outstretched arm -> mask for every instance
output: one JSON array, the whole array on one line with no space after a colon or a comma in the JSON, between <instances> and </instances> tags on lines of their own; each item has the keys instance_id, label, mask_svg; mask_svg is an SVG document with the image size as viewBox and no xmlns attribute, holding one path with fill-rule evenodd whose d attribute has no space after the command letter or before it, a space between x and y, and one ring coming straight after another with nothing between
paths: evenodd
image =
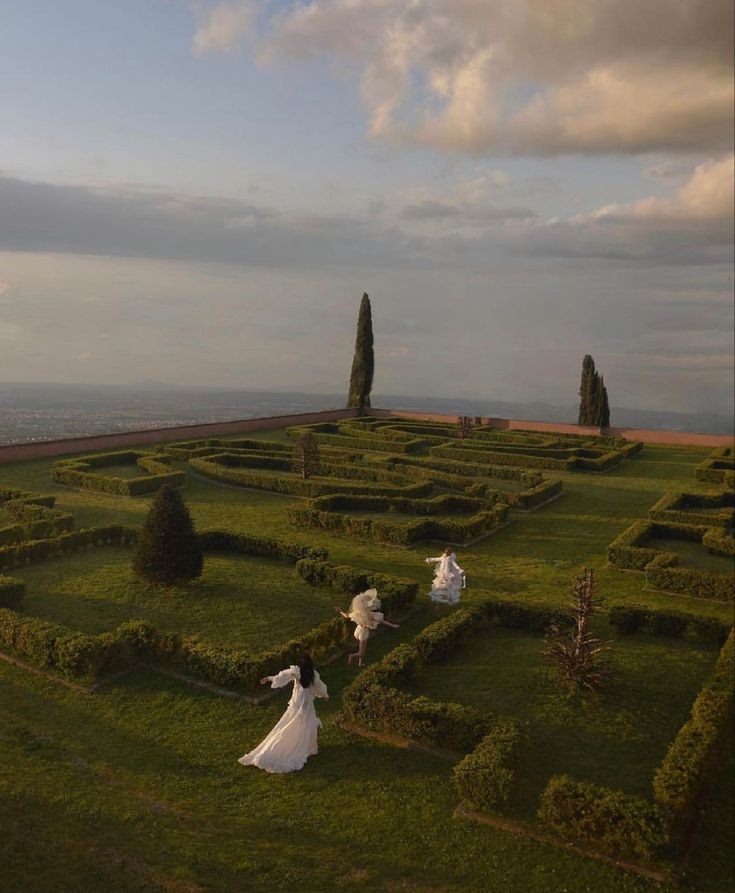
<instances>
[{"instance_id":1,"label":"outstretched arm","mask_svg":"<svg viewBox=\"0 0 735 893\"><path fill-rule=\"evenodd\" d=\"M442 556L438 556L440 557L428 557L425 559L425 563L430 564L434 563L438 563L442 560Z\"/></svg>"},{"instance_id":2,"label":"outstretched arm","mask_svg":"<svg viewBox=\"0 0 735 893\"><path fill-rule=\"evenodd\" d=\"M350 618L349 614L345 612L337 606L335 606L335 611L339 614L344 618L349 620Z\"/></svg>"},{"instance_id":3,"label":"outstretched arm","mask_svg":"<svg viewBox=\"0 0 735 893\"><path fill-rule=\"evenodd\" d=\"M296 679L298 675L298 669L293 667L280 671L277 675L263 677L260 681L261 684L266 684L271 683L271 688L280 688L285 686Z\"/></svg>"},{"instance_id":4,"label":"outstretched arm","mask_svg":"<svg viewBox=\"0 0 735 893\"><path fill-rule=\"evenodd\" d=\"M396 629L397 629L401 626L399 624L393 623L383 618L383 619L380 623L389 627Z\"/></svg>"}]
</instances>

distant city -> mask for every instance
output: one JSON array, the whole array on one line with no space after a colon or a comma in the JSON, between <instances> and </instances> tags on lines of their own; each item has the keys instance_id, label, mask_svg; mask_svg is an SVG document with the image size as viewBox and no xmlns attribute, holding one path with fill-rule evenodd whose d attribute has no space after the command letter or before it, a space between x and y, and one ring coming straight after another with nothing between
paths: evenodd
<instances>
[{"instance_id":1,"label":"distant city","mask_svg":"<svg viewBox=\"0 0 735 893\"><path fill-rule=\"evenodd\" d=\"M344 394L314 394L169 387L155 382L146 382L136 387L32 383L0 383L0 443L9 444L211 422L308 412L342 407L346 403ZM577 410L575 406L560 407L544 403L515 403L468 398L435 398L377 394L372 401L375 407L463 415L477 415L575 423ZM612 408L612 425L725 434L733 433L733 418L713 413L680 413Z\"/></svg>"}]
</instances>

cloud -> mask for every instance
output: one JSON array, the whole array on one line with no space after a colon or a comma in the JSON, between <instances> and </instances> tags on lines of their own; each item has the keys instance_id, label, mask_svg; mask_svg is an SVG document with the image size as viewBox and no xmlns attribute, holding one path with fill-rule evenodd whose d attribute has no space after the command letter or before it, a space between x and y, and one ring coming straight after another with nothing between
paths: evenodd
<instances>
[{"instance_id":1,"label":"cloud","mask_svg":"<svg viewBox=\"0 0 735 893\"><path fill-rule=\"evenodd\" d=\"M401 263L415 251L421 253L421 241L403 232L353 217L300 214L283 215L275 209L234 199L184 196L169 192L131 189L103 189L32 182L0 176L0 249L212 262L243 265L274 265L292 268L307 265L373 265Z\"/></svg>"},{"instance_id":2,"label":"cloud","mask_svg":"<svg viewBox=\"0 0 735 893\"><path fill-rule=\"evenodd\" d=\"M1 296L10 290L11 287L9 283L1 281L0 282L0 296Z\"/></svg>"},{"instance_id":3,"label":"cloud","mask_svg":"<svg viewBox=\"0 0 735 893\"><path fill-rule=\"evenodd\" d=\"M457 217L462 215L462 211L458 206L439 201L427 199L419 203L409 204L405 206L399 215L400 219L405 220L435 220L450 217Z\"/></svg>"},{"instance_id":4,"label":"cloud","mask_svg":"<svg viewBox=\"0 0 735 893\"><path fill-rule=\"evenodd\" d=\"M291 3L270 18L265 13L260 57L286 56L299 59L332 57L357 68L371 135L378 139L473 155L588 153L639 153L659 150L720 152L731 145L733 93L732 68L733 5L723 0L558 0L553 5L532 0L499 0L490 4L469 0L313 0L309 4Z\"/></svg>"},{"instance_id":5,"label":"cloud","mask_svg":"<svg viewBox=\"0 0 735 893\"><path fill-rule=\"evenodd\" d=\"M202 55L213 52L229 52L238 48L243 38L250 34L254 21L254 11L250 2L235 2L231 3L218 3L206 9L200 19L192 41L193 48L197 54Z\"/></svg>"},{"instance_id":6,"label":"cloud","mask_svg":"<svg viewBox=\"0 0 735 893\"><path fill-rule=\"evenodd\" d=\"M671 197L650 197L626 204L611 204L566 220L553 220L528 232L525 242L520 248L523 252L538 255L576 257L591 257L674 264L732 263L733 233L733 155L718 160L706 162L696 167L687 181Z\"/></svg>"}]
</instances>

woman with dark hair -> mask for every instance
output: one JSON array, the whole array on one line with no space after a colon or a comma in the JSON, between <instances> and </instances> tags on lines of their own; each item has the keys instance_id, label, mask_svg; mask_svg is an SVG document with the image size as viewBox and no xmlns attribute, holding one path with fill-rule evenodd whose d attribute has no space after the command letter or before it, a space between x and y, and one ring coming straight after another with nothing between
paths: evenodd
<instances>
[{"instance_id":1,"label":"woman with dark hair","mask_svg":"<svg viewBox=\"0 0 735 893\"><path fill-rule=\"evenodd\" d=\"M293 690L285 713L268 735L254 750L239 759L242 765L253 765L272 773L283 773L300 770L308 758L318 752L317 740L318 730L322 725L315 712L314 697L329 699L327 689L313 665L311 658L308 654L303 656L298 665L293 665L274 676L263 677L261 684L271 684L271 688L281 688L293 682Z\"/></svg>"}]
</instances>

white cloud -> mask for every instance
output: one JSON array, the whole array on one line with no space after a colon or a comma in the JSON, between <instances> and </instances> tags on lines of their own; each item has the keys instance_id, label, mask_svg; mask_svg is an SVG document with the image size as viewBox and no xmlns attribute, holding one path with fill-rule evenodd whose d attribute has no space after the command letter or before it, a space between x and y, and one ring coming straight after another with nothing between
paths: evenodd
<instances>
[{"instance_id":1,"label":"white cloud","mask_svg":"<svg viewBox=\"0 0 735 893\"><path fill-rule=\"evenodd\" d=\"M1 296L10 290L11 287L9 283L1 281L0 282L0 296Z\"/></svg>"},{"instance_id":2,"label":"white cloud","mask_svg":"<svg viewBox=\"0 0 735 893\"><path fill-rule=\"evenodd\" d=\"M251 2L233 2L231 3L218 3L206 9L200 20L192 42L195 52L201 55L213 52L229 52L238 48L243 38L250 34L254 21L254 11Z\"/></svg>"},{"instance_id":3,"label":"white cloud","mask_svg":"<svg viewBox=\"0 0 735 893\"><path fill-rule=\"evenodd\" d=\"M732 68L732 5L722 0L556 0L553 4L530 0L413 0L313 0L309 4L292 3L269 21L261 55L285 55L297 58L334 56L359 69L361 95L369 117L369 131L375 138L427 146L444 151L477 154L535 154L721 150L730 145L733 97Z\"/></svg>"}]
</instances>

